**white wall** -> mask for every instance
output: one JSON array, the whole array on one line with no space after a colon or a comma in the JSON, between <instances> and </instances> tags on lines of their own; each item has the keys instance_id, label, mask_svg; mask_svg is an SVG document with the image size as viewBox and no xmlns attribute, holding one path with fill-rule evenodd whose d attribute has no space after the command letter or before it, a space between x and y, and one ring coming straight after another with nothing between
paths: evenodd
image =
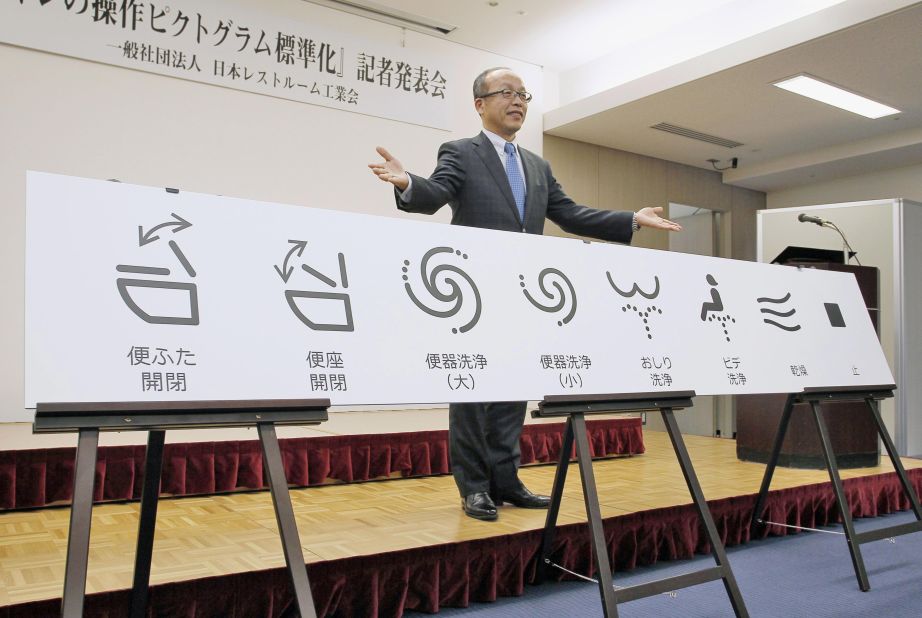
<instances>
[{"instance_id":1,"label":"white wall","mask_svg":"<svg viewBox=\"0 0 922 618\"><path fill-rule=\"evenodd\" d=\"M668 238L670 251L709 256L714 256L714 211L703 209L695 214L682 216L671 215L671 219L682 226L684 232L680 234L670 234Z\"/></svg>"},{"instance_id":2,"label":"white wall","mask_svg":"<svg viewBox=\"0 0 922 618\"><path fill-rule=\"evenodd\" d=\"M922 202L922 164L881 171L779 190L766 192L766 207L771 208L839 203L901 197Z\"/></svg>"},{"instance_id":3,"label":"white wall","mask_svg":"<svg viewBox=\"0 0 922 618\"><path fill-rule=\"evenodd\" d=\"M0 212L0 368L0 420L23 420L23 358L25 219L25 171L30 169L93 178L117 178L124 182L325 208L398 216L391 190L372 175L365 165L377 158L374 146L384 145L410 169L424 175L433 170L437 148L442 142L475 134L481 128L469 91L474 77L484 68L503 64L517 70L536 97L519 140L524 147L542 152L543 77L539 67L297 0L272 0L258 3L259 11L307 23L316 31L324 26L364 39L449 58L457 81L451 95L451 131L445 131L63 57L0 44ZM432 220L448 221L446 208ZM61 276L78 276L62 264Z\"/></svg>"}]
</instances>

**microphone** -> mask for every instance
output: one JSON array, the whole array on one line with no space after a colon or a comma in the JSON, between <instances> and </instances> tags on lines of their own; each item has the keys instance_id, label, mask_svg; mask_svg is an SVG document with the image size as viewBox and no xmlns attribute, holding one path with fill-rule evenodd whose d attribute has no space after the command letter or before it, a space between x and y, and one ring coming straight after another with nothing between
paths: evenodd
<instances>
[{"instance_id":1,"label":"microphone","mask_svg":"<svg viewBox=\"0 0 922 618\"><path fill-rule=\"evenodd\" d=\"M843 264L848 264L851 257L855 257L859 265L861 264L856 254L848 242L843 232L832 222L821 218L802 213L798 215L798 222L806 222L813 223L819 226L829 228L834 230L839 234L842 239L844 247L843 251L844 253Z\"/></svg>"},{"instance_id":2,"label":"microphone","mask_svg":"<svg viewBox=\"0 0 922 618\"><path fill-rule=\"evenodd\" d=\"M798 217L798 221L803 222L808 222L813 223L820 226L825 226L828 222L825 220L818 217L810 216L802 212Z\"/></svg>"}]
</instances>

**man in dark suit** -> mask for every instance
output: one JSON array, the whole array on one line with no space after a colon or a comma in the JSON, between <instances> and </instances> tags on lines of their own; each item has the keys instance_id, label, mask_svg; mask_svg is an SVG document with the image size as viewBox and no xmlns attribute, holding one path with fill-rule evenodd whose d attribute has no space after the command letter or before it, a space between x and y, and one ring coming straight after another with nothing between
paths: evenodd
<instances>
[{"instance_id":1,"label":"man in dark suit","mask_svg":"<svg viewBox=\"0 0 922 618\"><path fill-rule=\"evenodd\" d=\"M473 88L475 110L481 117L484 130L475 137L442 144L436 169L428 179L407 173L399 161L383 148L376 148L384 161L368 165L381 180L394 184L398 208L405 211L432 214L448 203L452 211L452 224L507 231L542 234L546 217L568 232L628 244L634 231L644 226L674 231L681 227L659 216L663 208L643 208L635 213L593 209L575 204L561 189L545 160L513 143L525 119L531 95L526 91L522 79L508 68L487 69L476 78ZM522 508L547 508L550 498L530 492L517 477L520 458L519 442L526 411L526 402L450 404L449 411L449 441L453 475L462 497L462 508L467 515L482 520L496 520L496 507L506 502Z\"/></svg>"}]
</instances>

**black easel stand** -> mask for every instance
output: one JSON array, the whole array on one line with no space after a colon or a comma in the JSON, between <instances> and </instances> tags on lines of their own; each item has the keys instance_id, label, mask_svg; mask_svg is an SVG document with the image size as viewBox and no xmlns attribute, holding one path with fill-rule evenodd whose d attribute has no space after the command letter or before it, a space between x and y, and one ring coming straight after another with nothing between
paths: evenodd
<instances>
[{"instance_id":1,"label":"black easel stand","mask_svg":"<svg viewBox=\"0 0 922 618\"><path fill-rule=\"evenodd\" d=\"M78 432L73 494L61 615L67 618L82 616L86 583L96 459L100 431L144 430L149 432L138 533L130 616L134 618L147 615L150 568L162 465L165 429L256 426L262 443L263 455L283 549L301 617L316 617L316 614L274 425L287 424L318 424L327 420L328 399L302 400L85 403L38 403L32 433L53 433Z\"/></svg>"},{"instance_id":2,"label":"black easel stand","mask_svg":"<svg viewBox=\"0 0 922 618\"><path fill-rule=\"evenodd\" d=\"M809 403L821 442L824 456L860 590L869 591L870 585L860 550L860 544L915 532L922 531L922 509L917 495L909 481L890 436L881 419L878 401L893 396L894 385L812 388L788 396L753 513L751 524L753 536L764 527L772 523L763 520L766 498L795 403ZM866 402L871 411L881 439L884 444L902 486L909 500L917 521L890 527L859 533L855 533L850 507L846 497L824 418L819 405L825 401L862 401Z\"/></svg>"},{"instance_id":3,"label":"black easel stand","mask_svg":"<svg viewBox=\"0 0 922 618\"><path fill-rule=\"evenodd\" d=\"M539 409L531 413L535 417L568 417L543 536L542 547L536 575L536 583L544 582L550 565L557 520L574 439L591 535L591 541L604 617L612 618L618 617L617 604L672 591L682 588L722 579L736 616L749 617L712 517L699 484L672 410L691 407L694 391L667 392L579 396L548 396L539 405ZM717 566L634 586L616 589L612 584L612 576L589 448L584 415L599 413L633 413L658 409L661 413L699 517L705 529Z\"/></svg>"}]
</instances>

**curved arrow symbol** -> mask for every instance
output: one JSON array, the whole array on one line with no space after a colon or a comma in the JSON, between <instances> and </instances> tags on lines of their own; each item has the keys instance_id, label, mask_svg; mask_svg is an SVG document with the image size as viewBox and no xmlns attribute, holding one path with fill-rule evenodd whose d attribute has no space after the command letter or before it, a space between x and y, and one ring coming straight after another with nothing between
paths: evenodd
<instances>
[{"instance_id":1,"label":"curved arrow symbol","mask_svg":"<svg viewBox=\"0 0 922 618\"><path fill-rule=\"evenodd\" d=\"M173 234L192 226L192 224L175 213L170 214L176 220L162 223L153 227L145 233L142 226L138 226L139 242L139 246L143 246L159 239L159 236L153 235L159 230L168 227L173 227Z\"/></svg>"},{"instance_id":2,"label":"curved arrow symbol","mask_svg":"<svg viewBox=\"0 0 922 618\"><path fill-rule=\"evenodd\" d=\"M299 258L301 256L306 246L306 241L294 240L287 241L293 245L284 259L281 268L277 265L273 266L284 282L287 283L294 269L292 266L289 266L289 261L296 251Z\"/></svg>"}]
</instances>

